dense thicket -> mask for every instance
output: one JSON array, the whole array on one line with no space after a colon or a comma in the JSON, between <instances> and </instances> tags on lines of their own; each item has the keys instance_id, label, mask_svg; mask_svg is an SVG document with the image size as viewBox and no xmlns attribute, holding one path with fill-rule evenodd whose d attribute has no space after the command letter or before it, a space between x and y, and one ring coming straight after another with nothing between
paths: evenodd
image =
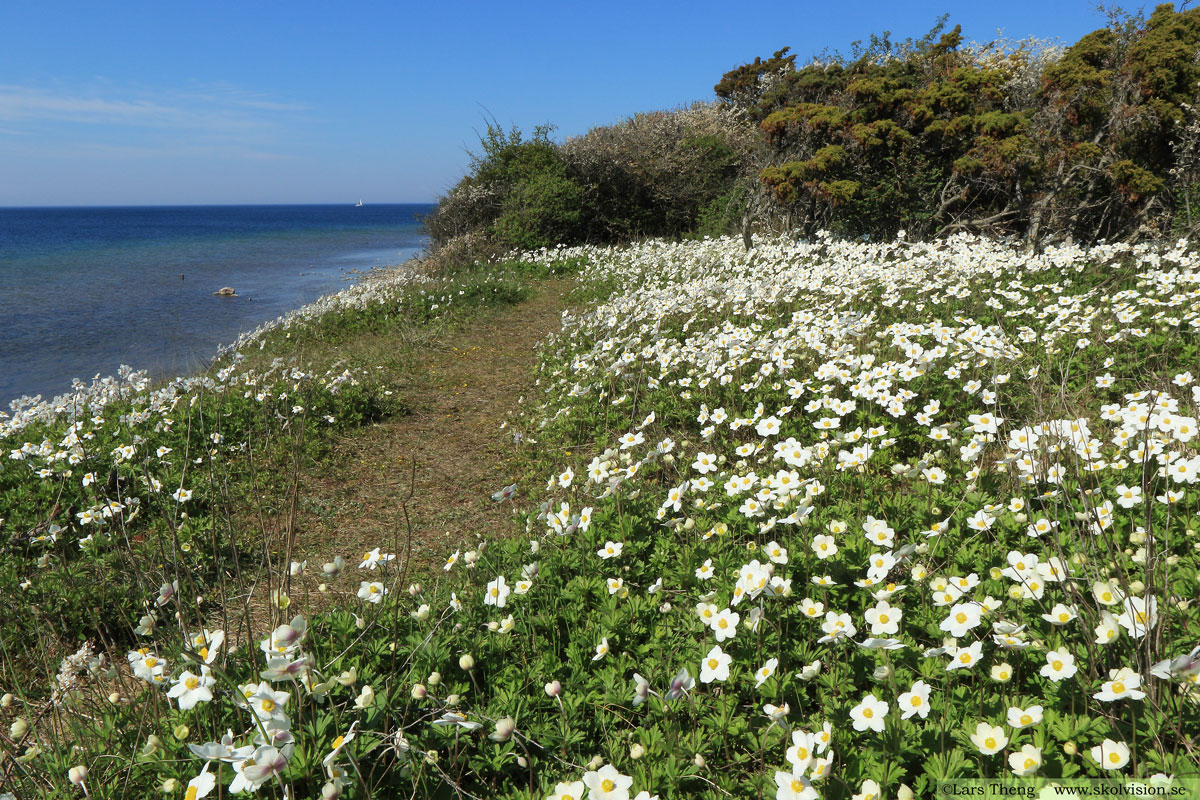
<instances>
[{"instance_id":1,"label":"dense thicket","mask_svg":"<svg viewBox=\"0 0 1200 800\"><path fill-rule=\"evenodd\" d=\"M503 246L538 247L555 243L612 242L647 236L677 236L698 230L721 234L740 223L746 193L756 182L757 170L752 169L748 155L763 139L748 115L727 104L699 103L684 109L643 113L556 144L549 140L550 127L539 127L529 139L516 130L489 124L468 174L440 200L436 212L425 222L437 249L465 239L476 250L488 241Z\"/></svg>"},{"instance_id":2,"label":"dense thicket","mask_svg":"<svg viewBox=\"0 0 1200 800\"><path fill-rule=\"evenodd\" d=\"M1197 228L1197 115L1192 107L1200 80L1200 8L1177 13L1171 5L1160 5L1148 18L1114 15L1109 24L1066 48L998 44L965 47L960 26L944 33L941 25L922 40L893 43L885 33L848 57L826 57L799 68L786 49L728 72L714 89L718 96L758 120L776 161L760 173L775 202L804 230L824 228L846 235L891 235L902 228L921 238L966 230L1022 236L1033 242L1070 236L1087 241L1177 234Z\"/></svg>"},{"instance_id":3,"label":"dense thicket","mask_svg":"<svg viewBox=\"0 0 1200 800\"><path fill-rule=\"evenodd\" d=\"M1021 237L1033 245L1059 240L1139 239L1195 233L1200 225L1200 8L1180 12L1162 4L1148 17L1111 13L1109 24L1065 48L1034 41L965 44L960 26L947 31L944 19L924 38L895 43L886 33L854 46L850 55L825 55L800 68L787 48L729 71L715 87L718 100L672 111L644 113L556 144L549 126L536 129L531 139L490 123L468 174L443 197L428 224L435 248L462 247L471 258L488 249L624 241L644 237L743 233L749 246L752 231L830 231L843 236L891 237L901 230L918 239L965 231Z\"/></svg>"}]
</instances>

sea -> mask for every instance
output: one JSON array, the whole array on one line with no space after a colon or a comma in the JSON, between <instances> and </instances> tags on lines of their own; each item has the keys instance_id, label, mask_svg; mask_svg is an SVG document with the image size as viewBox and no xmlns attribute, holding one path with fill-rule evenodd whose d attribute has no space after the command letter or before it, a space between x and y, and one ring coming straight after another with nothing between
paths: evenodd
<instances>
[{"instance_id":1,"label":"sea","mask_svg":"<svg viewBox=\"0 0 1200 800\"><path fill-rule=\"evenodd\" d=\"M342 204L330 205L0 208L0 409L23 395L42 395L45 400L69 391L73 377L85 380L116 374L121 364L148 371L154 379L189 374L205 367L221 345L233 342L239 334L344 287L372 269L399 264L420 253L428 242L420 220L434 209L432 204ZM237 297L214 296L223 286L235 289Z\"/></svg>"}]
</instances>

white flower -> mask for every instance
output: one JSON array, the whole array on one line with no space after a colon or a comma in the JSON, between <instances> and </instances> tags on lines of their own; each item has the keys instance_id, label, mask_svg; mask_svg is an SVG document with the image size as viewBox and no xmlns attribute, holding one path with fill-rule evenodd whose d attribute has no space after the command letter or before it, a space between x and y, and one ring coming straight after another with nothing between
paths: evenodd
<instances>
[{"instance_id":1,"label":"white flower","mask_svg":"<svg viewBox=\"0 0 1200 800\"><path fill-rule=\"evenodd\" d=\"M825 621L822 625L822 631L826 634L817 641L821 644L834 641L842 637L852 637L856 634L857 630L851 621L849 614L839 614L831 610L827 612Z\"/></svg>"},{"instance_id":2,"label":"white flower","mask_svg":"<svg viewBox=\"0 0 1200 800\"><path fill-rule=\"evenodd\" d=\"M853 728L857 731L870 730L881 733L884 729L886 715L888 711L887 703L876 698L872 693L864 696L861 702L852 709L850 713Z\"/></svg>"},{"instance_id":3,"label":"white flower","mask_svg":"<svg viewBox=\"0 0 1200 800\"><path fill-rule=\"evenodd\" d=\"M587 771L583 776L583 782L589 789L589 800L629 800L629 788L632 784L632 778L621 774L610 764L606 764L596 771Z\"/></svg>"},{"instance_id":4,"label":"white flower","mask_svg":"<svg viewBox=\"0 0 1200 800\"><path fill-rule=\"evenodd\" d=\"M777 786L776 800L818 800L820 795L807 777L800 775L796 775L791 772L776 771L774 778Z\"/></svg>"},{"instance_id":5,"label":"white flower","mask_svg":"<svg viewBox=\"0 0 1200 800\"><path fill-rule=\"evenodd\" d=\"M556 785L554 790L545 800L582 800L585 789L585 784L581 781L576 781L569 783L560 782Z\"/></svg>"},{"instance_id":6,"label":"white flower","mask_svg":"<svg viewBox=\"0 0 1200 800\"><path fill-rule=\"evenodd\" d=\"M372 582L362 581L357 596L364 601L376 604L380 603L388 591L384 585L380 582Z\"/></svg>"},{"instance_id":7,"label":"white flower","mask_svg":"<svg viewBox=\"0 0 1200 800\"><path fill-rule=\"evenodd\" d=\"M978 626L981 621L981 609L979 604L974 602L956 604L951 608L949 616L939 624L940 629L957 638L964 636L969 631Z\"/></svg>"},{"instance_id":8,"label":"white flower","mask_svg":"<svg viewBox=\"0 0 1200 800\"><path fill-rule=\"evenodd\" d=\"M890 635L898 633L900 622L902 618L902 609L890 606L887 601L881 601L865 612L865 619L871 627L871 635L877 637Z\"/></svg>"},{"instance_id":9,"label":"white flower","mask_svg":"<svg viewBox=\"0 0 1200 800\"><path fill-rule=\"evenodd\" d=\"M1124 611L1117 619L1118 622L1132 638L1137 639L1144 637L1149 630L1154 628L1157 623L1157 600L1153 595L1148 598L1137 596L1131 596L1123 599Z\"/></svg>"},{"instance_id":10,"label":"white flower","mask_svg":"<svg viewBox=\"0 0 1200 800\"><path fill-rule=\"evenodd\" d=\"M717 470L717 460L715 455L702 452L698 452L695 460L692 465L694 469L703 475Z\"/></svg>"},{"instance_id":11,"label":"white flower","mask_svg":"<svg viewBox=\"0 0 1200 800\"><path fill-rule=\"evenodd\" d=\"M819 534L813 538L811 546L819 559L826 559L836 555L838 551L838 547L833 537L825 534Z\"/></svg>"},{"instance_id":12,"label":"white flower","mask_svg":"<svg viewBox=\"0 0 1200 800\"><path fill-rule=\"evenodd\" d=\"M597 555L602 559L609 559L619 557L623 549L623 543L617 542L607 541L604 547L597 551Z\"/></svg>"},{"instance_id":13,"label":"white flower","mask_svg":"<svg viewBox=\"0 0 1200 800\"><path fill-rule=\"evenodd\" d=\"M609 646L607 637L603 637L601 642L595 646L595 654L592 659L593 661L597 661L605 657L609 651Z\"/></svg>"},{"instance_id":14,"label":"white flower","mask_svg":"<svg viewBox=\"0 0 1200 800\"><path fill-rule=\"evenodd\" d=\"M1043 720L1043 707L1040 705L1033 705L1025 708L1015 707L1010 707L1007 712L1007 721L1010 727L1017 729L1023 728L1038 724Z\"/></svg>"},{"instance_id":15,"label":"white flower","mask_svg":"<svg viewBox=\"0 0 1200 800\"><path fill-rule=\"evenodd\" d=\"M185 800L198 800L210 794L215 787L216 783L216 777L209 772L209 767L212 762L206 762L200 773L188 782L185 794Z\"/></svg>"},{"instance_id":16,"label":"white flower","mask_svg":"<svg viewBox=\"0 0 1200 800\"><path fill-rule=\"evenodd\" d=\"M1101 768L1108 770L1119 769L1125 766L1130 761L1130 748L1122 742L1116 742L1106 737L1102 743L1091 748L1090 752L1091 758L1098 763Z\"/></svg>"},{"instance_id":17,"label":"white flower","mask_svg":"<svg viewBox=\"0 0 1200 800\"><path fill-rule=\"evenodd\" d=\"M494 606L498 608L504 608L511 590L502 574L495 579L487 584L484 601L485 605Z\"/></svg>"},{"instance_id":18,"label":"white flower","mask_svg":"<svg viewBox=\"0 0 1200 800\"><path fill-rule=\"evenodd\" d=\"M815 660L801 669L795 676L801 680L809 681L816 677L820 672L822 664L820 660Z\"/></svg>"},{"instance_id":19,"label":"white flower","mask_svg":"<svg viewBox=\"0 0 1200 800\"><path fill-rule=\"evenodd\" d=\"M1093 695L1095 699L1105 702L1111 702L1121 699L1145 699L1146 693L1140 689L1141 677L1138 673L1127 667L1123 667L1117 670L1110 670L1110 680L1103 683L1101 690Z\"/></svg>"},{"instance_id":20,"label":"white flower","mask_svg":"<svg viewBox=\"0 0 1200 800\"><path fill-rule=\"evenodd\" d=\"M1068 651L1051 650L1046 655L1046 663L1040 670L1040 674L1055 682L1059 682L1076 674L1077 670L1074 657Z\"/></svg>"},{"instance_id":21,"label":"white flower","mask_svg":"<svg viewBox=\"0 0 1200 800\"><path fill-rule=\"evenodd\" d=\"M929 697L932 686L921 680L916 680L909 691L900 695L898 699L898 703L901 710L901 719L908 719L916 714L924 720L930 712Z\"/></svg>"},{"instance_id":22,"label":"white flower","mask_svg":"<svg viewBox=\"0 0 1200 800\"><path fill-rule=\"evenodd\" d=\"M1013 773L1019 776L1027 776L1036 773L1042 764L1042 756L1041 749L1031 744L1025 743L1020 750L1009 754L1008 762Z\"/></svg>"},{"instance_id":23,"label":"white flower","mask_svg":"<svg viewBox=\"0 0 1200 800\"><path fill-rule=\"evenodd\" d=\"M809 766L815 755L814 750L814 738L812 734L799 730L793 730L792 735L792 745L786 749L786 757L792 768L794 774L801 774Z\"/></svg>"},{"instance_id":24,"label":"white flower","mask_svg":"<svg viewBox=\"0 0 1200 800\"><path fill-rule=\"evenodd\" d=\"M720 646L716 644L702 660L699 678L702 683L708 683L727 680L730 672L729 668L733 657L723 652Z\"/></svg>"},{"instance_id":25,"label":"white flower","mask_svg":"<svg viewBox=\"0 0 1200 800\"><path fill-rule=\"evenodd\" d=\"M186 670L181 674L174 685L167 691L167 696L177 700L178 706L181 710L188 710L192 708L199 702L207 702L213 699L211 688L217 682L211 677L209 667L205 665L200 668L200 675L196 675Z\"/></svg>"},{"instance_id":26,"label":"white flower","mask_svg":"<svg viewBox=\"0 0 1200 800\"><path fill-rule=\"evenodd\" d=\"M1063 626L1077 618L1077 611L1073 608L1058 602L1051 610L1050 613L1041 615L1043 619L1055 626Z\"/></svg>"},{"instance_id":27,"label":"white flower","mask_svg":"<svg viewBox=\"0 0 1200 800\"><path fill-rule=\"evenodd\" d=\"M766 662L764 666L759 668L756 672L756 686L760 686L767 680L774 675L778 666L778 658L771 658Z\"/></svg>"},{"instance_id":28,"label":"white flower","mask_svg":"<svg viewBox=\"0 0 1200 800\"><path fill-rule=\"evenodd\" d=\"M395 558L395 554L381 554L379 547L365 553L359 565L359 569L368 569L372 570L376 569L379 564L389 562Z\"/></svg>"},{"instance_id":29,"label":"white flower","mask_svg":"<svg viewBox=\"0 0 1200 800\"><path fill-rule=\"evenodd\" d=\"M263 721L284 718L283 708L291 697L287 691L274 691L269 682L263 681L256 688L251 684L247 688L254 688L252 692L248 692L245 699L258 719Z\"/></svg>"},{"instance_id":30,"label":"white flower","mask_svg":"<svg viewBox=\"0 0 1200 800\"><path fill-rule=\"evenodd\" d=\"M728 608L718 612L709 624L715 635L717 642L722 642L735 637L737 631L737 627L741 619L740 615Z\"/></svg>"},{"instance_id":31,"label":"white flower","mask_svg":"<svg viewBox=\"0 0 1200 800\"><path fill-rule=\"evenodd\" d=\"M990 755L1000 751L1008 744L1008 738L1004 733L1003 728L999 726L992 726L985 722L979 722L974 733L970 735L970 739L982 755Z\"/></svg>"}]
</instances>

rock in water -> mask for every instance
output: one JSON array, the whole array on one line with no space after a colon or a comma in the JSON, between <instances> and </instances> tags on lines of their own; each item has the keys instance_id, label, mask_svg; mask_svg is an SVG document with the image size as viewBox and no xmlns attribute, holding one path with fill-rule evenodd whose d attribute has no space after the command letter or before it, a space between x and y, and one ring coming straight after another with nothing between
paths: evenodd
<instances>
[{"instance_id":1,"label":"rock in water","mask_svg":"<svg viewBox=\"0 0 1200 800\"><path fill-rule=\"evenodd\" d=\"M213 294L217 296L228 297L232 297L237 296L235 290L231 287L224 287L219 290L213 293Z\"/></svg>"}]
</instances>

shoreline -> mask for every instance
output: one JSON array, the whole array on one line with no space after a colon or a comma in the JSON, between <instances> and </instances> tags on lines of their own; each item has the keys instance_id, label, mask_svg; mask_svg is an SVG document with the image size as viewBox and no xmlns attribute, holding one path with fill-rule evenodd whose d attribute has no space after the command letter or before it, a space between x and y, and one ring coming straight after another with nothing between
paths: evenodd
<instances>
[{"instance_id":1,"label":"shoreline","mask_svg":"<svg viewBox=\"0 0 1200 800\"><path fill-rule=\"evenodd\" d=\"M185 390L204 378L225 359L233 358L257 341L262 349L267 335L277 330L284 330L342 310L361 309L377 302L386 302L388 294L421 282L426 276L414 267L425 262L427 250L423 248L418 253L397 264L367 269L353 268L354 275L341 278L350 285L330 292L240 333L233 341L219 344L196 369L171 375L152 376L150 369L121 364L112 375L97 373L89 380L76 377L70 379L70 389L48 399L39 394L18 396L0 405L0 438L10 436L39 422L49 422L73 409L78 413L85 409L97 413L110 404L145 392L172 387Z\"/></svg>"},{"instance_id":2,"label":"shoreline","mask_svg":"<svg viewBox=\"0 0 1200 800\"><path fill-rule=\"evenodd\" d=\"M115 374L123 363L164 379L202 369L217 350L245 332L342 288L373 268L397 265L421 253L428 240L418 220L425 207L250 206L227 208L83 209L0 212L0 280L7 286L0 313L7 323L6 347L0 350L0 408L23 396L50 398L71 390L71 379ZM223 287L233 287L241 299L221 300L212 295Z\"/></svg>"}]
</instances>

